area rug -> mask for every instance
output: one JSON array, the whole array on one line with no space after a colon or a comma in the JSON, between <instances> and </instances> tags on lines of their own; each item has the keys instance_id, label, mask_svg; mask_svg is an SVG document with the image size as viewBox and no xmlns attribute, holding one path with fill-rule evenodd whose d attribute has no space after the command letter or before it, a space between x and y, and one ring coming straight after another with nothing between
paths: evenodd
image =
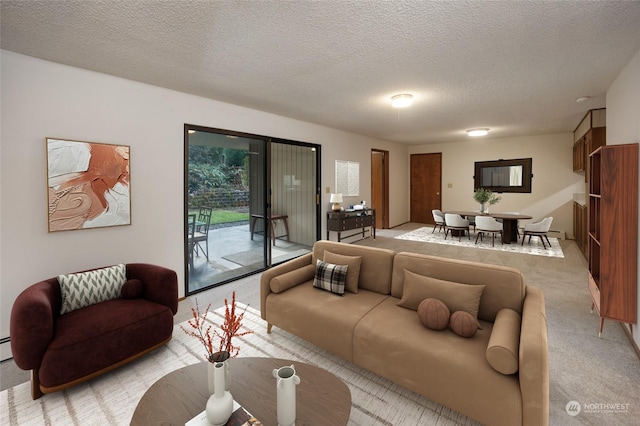
<instances>
[{"instance_id":1,"label":"area rug","mask_svg":"<svg viewBox=\"0 0 640 426\"><path fill-rule=\"evenodd\" d=\"M264 252L263 248L258 248L250 250L222 256L222 258L242 266L249 266L265 262L264 261ZM273 247L272 250L272 263L278 263L308 253L310 250L300 249L293 251L288 251Z\"/></svg>"},{"instance_id":2,"label":"area rug","mask_svg":"<svg viewBox=\"0 0 640 426\"><path fill-rule=\"evenodd\" d=\"M5 425L128 425L142 395L154 382L171 371L203 360L203 349L196 339L185 335L180 326L176 326L172 340L165 346L134 362L88 382L60 392L46 395L35 401L30 397L30 383L25 383L0 392L0 424ZM266 333L266 324L260 317L259 311L248 306L243 323L243 329L254 332L239 339L240 356L255 357L274 357L312 364L328 370L343 380L351 390L352 404L349 425L478 425L475 421L361 368L275 327L270 335ZM219 325L224 320L224 308L220 308L206 316L213 324Z\"/></svg>"},{"instance_id":3,"label":"area rug","mask_svg":"<svg viewBox=\"0 0 640 426\"><path fill-rule=\"evenodd\" d=\"M470 240L464 235L459 242L458 237L449 236L445 241L444 236L444 232L433 232L433 227L422 227L394 238L398 239L449 245L490 250L550 257L555 257L564 258L564 254L557 238L548 238L551 244L550 248L545 249L540 241L538 237L533 237L529 244L528 237L523 246L520 241L516 244L501 244L499 237L496 237L495 246L492 246L490 236L484 236L482 241L478 240L478 244L475 244L476 235L471 233Z\"/></svg>"}]
</instances>

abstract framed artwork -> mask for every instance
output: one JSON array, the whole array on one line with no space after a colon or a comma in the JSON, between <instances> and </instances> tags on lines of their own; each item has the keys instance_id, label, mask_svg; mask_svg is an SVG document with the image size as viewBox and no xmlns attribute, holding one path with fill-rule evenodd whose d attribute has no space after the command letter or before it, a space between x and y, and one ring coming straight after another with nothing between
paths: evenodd
<instances>
[{"instance_id":1,"label":"abstract framed artwork","mask_svg":"<svg viewBox=\"0 0 640 426\"><path fill-rule=\"evenodd\" d=\"M130 146L49 138L46 138L48 201L48 232L126 225L131 225L130 162Z\"/></svg>"}]
</instances>

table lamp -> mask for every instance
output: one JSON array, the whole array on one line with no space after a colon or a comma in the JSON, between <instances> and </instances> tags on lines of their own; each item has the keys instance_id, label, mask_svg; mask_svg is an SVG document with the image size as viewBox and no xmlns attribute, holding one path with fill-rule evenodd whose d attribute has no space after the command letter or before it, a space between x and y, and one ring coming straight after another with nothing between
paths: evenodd
<instances>
[{"instance_id":1,"label":"table lamp","mask_svg":"<svg viewBox=\"0 0 640 426\"><path fill-rule=\"evenodd\" d=\"M333 211L340 211L341 209L341 203L343 202L343 198L341 193L332 193L330 197L330 202L333 203L332 208Z\"/></svg>"}]
</instances>

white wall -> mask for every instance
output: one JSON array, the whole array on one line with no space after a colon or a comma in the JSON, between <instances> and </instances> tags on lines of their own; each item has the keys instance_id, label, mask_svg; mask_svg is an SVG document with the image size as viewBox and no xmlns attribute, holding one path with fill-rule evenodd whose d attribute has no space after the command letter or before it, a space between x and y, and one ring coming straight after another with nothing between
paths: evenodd
<instances>
[{"instance_id":1,"label":"white wall","mask_svg":"<svg viewBox=\"0 0 640 426\"><path fill-rule=\"evenodd\" d=\"M501 193L502 200L491 208L493 212L515 211L532 216L534 221L549 216L555 217L551 229L565 231L568 238L573 238L573 193L584 193L584 176L573 172L573 133L568 133L497 139L485 138L473 138L455 143L414 146L409 148L410 154L427 153L442 153L442 210L477 210L480 206L473 200L474 186L474 162L479 161L488 161L501 159L532 158L532 193Z\"/></svg>"},{"instance_id":2,"label":"white wall","mask_svg":"<svg viewBox=\"0 0 640 426\"><path fill-rule=\"evenodd\" d=\"M370 200L370 148L390 150L391 170L403 170L392 174L390 193L390 226L408 221L407 147L266 113L106 75L44 61L0 50L1 79L0 225L0 337L9 337L10 309L17 295L30 284L59 274L122 262L150 262L177 270L181 297L184 293L183 236L183 125L186 123L322 144L322 152L323 236L325 227L324 212L329 202L329 194L324 193L324 187L334 188L334 163L335 159L359 161L361 168L361 199ZM132 226L47 233L46 173L44 137L49 137L131 145ZM7 357L8 344L2 344L2 359Z\"/></svg>"},{"instance_id":3,"label":"white wall","mask_svg":"<svg viewBox=\"0 0 640 426\"><path fill-rule=\"evenodd\" d=\"M607 92L606 100L607 114L607 145L634 143L640 143L640 49L622 71ZM640 332L637 325L633 327L633 337L636 345L640 347ZM639 291L637 304L638 308L637 318L640 318L640 292ZM639 241L639 256L638 263L640 266L640 237ZM640 282L640 269L639 271L638 282Z\"/></svg>"}]
</instances>

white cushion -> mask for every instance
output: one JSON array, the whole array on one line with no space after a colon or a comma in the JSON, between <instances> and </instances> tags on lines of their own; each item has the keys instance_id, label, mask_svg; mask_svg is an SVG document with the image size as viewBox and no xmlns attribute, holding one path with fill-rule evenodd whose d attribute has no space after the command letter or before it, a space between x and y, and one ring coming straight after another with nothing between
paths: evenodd
<instances>
[{"instance_id":1,"label":"white cushion","mask_svg":"<svg viewBox=\"0 0 640 426\"><path fill-rule=\"evenodd\" d=\"M124 264L120 264L114 266L81 273L59 275L58 280L60 285L62 298L61 315L87 306L120 297L122 287L126 281L126 268Z\"/></svg>"}]
</instances>

